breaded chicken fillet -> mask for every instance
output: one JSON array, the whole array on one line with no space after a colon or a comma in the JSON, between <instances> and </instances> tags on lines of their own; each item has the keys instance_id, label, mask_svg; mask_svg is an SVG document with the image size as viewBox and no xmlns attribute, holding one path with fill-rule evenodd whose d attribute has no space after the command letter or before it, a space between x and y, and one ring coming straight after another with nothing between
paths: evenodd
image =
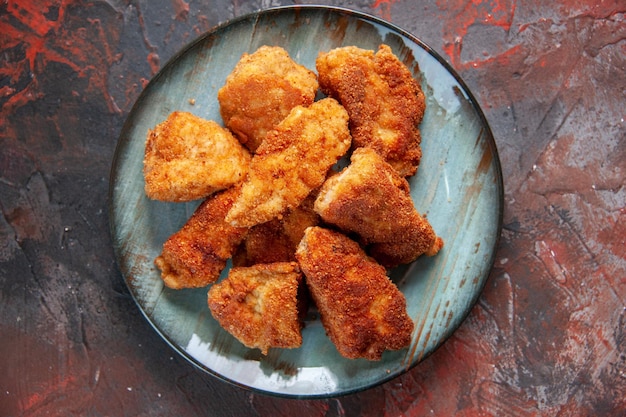
<instances>
[{"instance_id":1,"label":"breaded chicken fillet","mask_svg":"<svg viewBox=\"0 0 626 417\"><path fill-rule=\"evenodd\" d=\"M405 297L387 276L385 268L366 255L357 242L340 233L319 227L310 227L306 231L296 253L298 261L311 295L319 311L321 320L329 337L341 355L349 359L362 358L378 361L385 350L397 350L409 346L414 325L407 313Z\"/></svg>"},{"instance_id":2,"label":"breaded chicken fillet","mask_svg":"<svg viewBox=\"0 0 626 417\"><path fill-rule=\"evenodd\" d=\"M225 124L248 149L254 152L265 138L267 132L287 116L292 108L298 105L307 106L313 103L318 87L315 73L293 61L285 49L279 47L263 46L251 54L244 54L226 80L225 84L218 92L218 100L220 104L220 112Z\"/></svg>"},{"instance_id":3,"label":"breaded chicken fillet","mask_svg":"<svg viewBox=\"0 0 626 417\"><path fill-rule=\"evenodd\" d=\"M148 132L146 144L144 164L145 192L149 198L163 201L182 202L204 198L215 192L229 187L242 180L247 172L250 159L250 154L229 131L213 121L203 119L190 113L175 111L164 121Z\"/></svg>"},{"instance_id":4,"label":"breaded chicken fillet","mask_svg":"<svg viewBox=\"0 0 626 417\"><path fill-rule=\"evenodd\" d=\"M248 174L242 185L241 190L226 218L234 227L250 227L280 217L288 210L298 207L311 192L323 183L329 170L349 149L351 140L348 128L348 116L344 108L334 99L328 98L316 102L308 107L297 106L290 113L274 130L270 131L252 159Z\"/></svg>"},{"instance_id":5,"label":"breaded chicken fillet","mask_svg":"<svg viewBox=\"0 0 626 417\"><path fill-rule=\"evenodd\" d=\"M324 93L337 99L346 109L350 117L350 127L353 139L353 148L367 146L374 149L404 177L415 174L421 158L421 138L419 128L425 109L425 97L419 85L409 70L393 53L390 47L383 44L376 53L352 46L338 48L325 53L320 53L316 62L320 87Z\"/></svg>"},{"instance_id":6,"label":"breaded chicken fillet","mask_svg":"<svg viewBox=\"0 0 626 417\"><path fill-rule=\"evenodd\" d=\"M391 267L412 262L422 254L435 255L444 243L437 237L430 223L417 212L409 193L409 184L379 155L370 148L357 148L351 156L351 163L339 173L327 179L321 188L314 205L315 210L323 220L338 227L344 231L358 234L371 255L384 266Z\"/></svg>"},{"instance_id":7,"label":"breaded chicken fillet","mask_svg":"<svg viewBox=\"0 0 626 417\"><path fill-rule=\"evenodd\" d=\"M223 328L249 348L258 348L265 356L270 348L295 348L302 345L301 329L302 323L299 318L297 294L298 288L302 281L302 275L296 263L281 262L270 264L261 264L250 267L240 267L231 269L227 278L211 286L208 292L208 306L213 316Z\"/></svg>"},{"instance_id":8,"label":"breaded chicken fillet","mask_svg":"<svg viewBox=\"0 0 626 417\"><path fill-rule=\"evenodd\" d=\"M224 217L231 206L237 191L234 187L213 195L205 200L196 210L181 229L168 238L164 244L162 252L155 260L156 265L161 271L161 276L166 286L175 289L204 287L217 281L228 260L233 254L247 233L247 229L234 227L224 221Z\"/></svg>"}]
</instances>

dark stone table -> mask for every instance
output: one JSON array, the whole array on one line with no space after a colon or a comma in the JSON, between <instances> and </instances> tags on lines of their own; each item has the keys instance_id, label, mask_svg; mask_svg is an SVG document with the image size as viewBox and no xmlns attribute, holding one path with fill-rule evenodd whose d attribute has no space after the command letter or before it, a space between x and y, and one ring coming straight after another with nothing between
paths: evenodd
<instances>
[{"instance_id":1,"label":"dark stone table","mask_svg":"<svg viewBox=\"0 0 626 417\"><path fill-rule=\"evenodd\" d=\"M464 323L440 349L403 376L365 392L327 400L289 400L254 394L204 374L176 354L153 330L134 303L115 263L109 232L107 208L108 178L114 150L123 122L143 87L164 63L184 45L222 21L262 8L309 1L133 0L3 0L0 9L0 416L201 416L397 416L401 415L474 416L617 416L626 414L626 157L626 4L619 0L529 0L440 0L414 1L389 0L321 1L363 11L386 19L415 34L441 54L459 72L480 103L493 130L502 162L505 187L504 228L494 268L479 300Z\"/></svg>"}]
</instances>

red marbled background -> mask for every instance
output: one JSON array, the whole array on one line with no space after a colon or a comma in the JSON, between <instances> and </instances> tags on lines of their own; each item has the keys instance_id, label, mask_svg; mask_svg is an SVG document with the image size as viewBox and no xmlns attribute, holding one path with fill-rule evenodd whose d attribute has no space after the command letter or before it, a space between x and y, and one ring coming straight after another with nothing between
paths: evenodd
<instances>
[{"instance_id":1,"label":"red marbled background","mask_svg":"<svg viewBox=\"0 0 626 417\"><path fill-rule=\"evenodd\" d=\"M107 198L109 168L122 123L145 84L179 48L216 24L260 8L309 1L134 0L82 1L60 0L4 0L0 2L0 410L1 416L169 416L173 415L260 416L455 416L620 416L626 414L626 174L626 2L615 0L425 0L322 1L317 3L349 7L383 17L420 37L453 65L476 95L494 132L501 157L505 184L505 224L494 270L476 306L458 331L436 352L405 375L367 392L328 400L303 401L271 398L236 388L205 375L176 355L153 331L134 304L116 266L108 233Z\"/></svg>"}]
</instances>

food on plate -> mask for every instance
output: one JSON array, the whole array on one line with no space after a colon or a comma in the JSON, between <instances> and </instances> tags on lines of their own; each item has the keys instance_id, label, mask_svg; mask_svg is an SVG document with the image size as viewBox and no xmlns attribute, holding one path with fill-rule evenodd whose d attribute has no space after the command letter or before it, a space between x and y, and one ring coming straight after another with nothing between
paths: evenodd
<instances>
[{"instance_id":1,"label":"food on plate","mask_svg":"<svg viewBox=\"0 0 626 417\"><path fill-rule=\"evenodd\" d=\"M325 98L307 107L297 106L268 135L251 160L247 177L243 181L240 192L227 215L225 220L238 227L251 227L281 216L288 210L298 207L311 192L323 183L329 170L349 149L351 140L348 128L348 116L344 108L333 98Z\"/></svg>"},{"instance_id":2,"label":"food on plate","mask_svg":"<svg viewBox=\"0 0 626 417\"><path fill-rule=\"evenodd\" d=\"M393 53L390 47L382 44L376 52L349 46L334 49L326 53L320 53L316 62L319 83L322 91L326 94L337 99L346 109L350 117L350 127L353 139L353 148L367 146L380 153L403 177L414 175L421 159L421 138L419 126L425 112L425 97L420 86L412 76L411 72Z\"/></svg>"},{"instance_id":3,"label":"food on plate","mask_svg":"<svg viewBox=\"0 0 626 417\"><path fill-rule=\"evenodd\" d=\"M148 132L146 143L144 163L145 193L148 197L157 200L172 202L183 202L204 198L215 192L229 187L242 180L247 172L250 159L250 154L227 129L222 127L214 121L206 120L187 112L176 111L171 113L167 119Z\"/></svg>"},{"instance_id":4,"label":"food on plate","mask_svg":"<svg viewBox=\"0 0 626 417\"><path fill-rule=\"evenodd\" d=\"M298 310L298 289L302 281L302 274L295 262L281 262L269 264L260 264L249 267L235 267L230 270L227 278L211 286L208 292L208 306L213 316L223 328L249 348L258 348L266 356L269 348L295 348L301 346L302 342L300 314Z\"/></svg>"},{"instance_id":5,"label":"food on plate","mask_svg":"<svg viewBox=\"0 0 626 417\"><path fill-rule=\"evenodd\" d=\"M270 263L284 261L295 261L295 249L302 238L307 227L319 224L319 216L313 211L313 204L316 195L313 191L299 207L287 211L282 218L277 218L250 228L249 232L233 257L232 261L234 266L251 266L257 264Z\"/></svg>"},{"instance_id":6,"label":"food on plate","mask_svg":"<svg viewBox=\"0 0 626 417\"><path fill-rule=\"evenodd\" d=\"M148 133L144 169L147 195L153 199L176 202L205 198L182 228L168 238L155 262L166 286L175 289L209 287L207 298L208 307L219 324L243 344L267 354L270 348L294 348L302 345L301 331L310 300L314 301L327 334L343 357L379 360L384 351L403 349L410 344L414 323L408 315L404 295L388 277L386 269L411 262L422 255L434 256L444 245L427 220L416 211L406 178L416 173L421 157L419 124L424 114L424 95L408 69L385 44L376 52L347 46L319 54L316 65L320 77L297 63L280 47L263 46L251 54L244 54L217 94L224 126L178 110ZM229 259L233 263L227 277L219 281ZM318 87L330 97L315 100Z\"/></svg>"},{"instance_id":7,"label":"food on plate","mask_svg":"<svg viewBox=\"0 0 626 417\"><path fill-rule=\"evenodd\" d=\"M232 203L237 191L235 187L215 194L203 201L181 229L169 237L164 244L161 254L155 259L155 264L161 271L161 276L165 285L174 289L204 287L217 281L228 260L232 255L247 233L247 229L234 227L224 221L225 216Z\"/></svg>"},{"instance_id":8,"label":"food on plate","mask_svg":"<svg viewBox=\"0 0 626 417\"><path fill-rule=\"evenodd\" d=\"M315 73L293 61L285 49L275 46L262 46L251 54L244 54L226 80L225 84L218 92L218 100L220 104L220 113L225 124L248 149L254 152L265 138L266 134L288 114L295 105L307 106L313 103L318 89L318 85Z\"/></svg>"},{"instance_id":9,"label":"food on plate","mask_svg":"<svg viewBox=\"0 0 626 417\"><path fill-rule=\"evenodd\" d=\"M313 300L318 308L321 320L329 337L341 355L349 359L363 358L378 361L385 350L397 350L409 346L414 325L406 310L406 301L403 294L387 276L385 268L369 257L357 243L341 233L320 227L311 227L306 230L305 235L298 247L296 256Z\"/></svg>"},{"instance_id":10,"label":"food on plate","mask_svg":"<svg viewBox=\"0 0 626 417\"><path fill-rule=\"evenodd\" d=\"M352 153L350 164L340 172L328 178L321 188L313 207L325 222L335 225L345 232L356 233L368 249L371 256L385 266L390 267L412 262L422 254L435 255L444 243L435 233L429 222L417 212L412 201L408 182L395 171L391 165L384 161L380 155L370 148L358 148Z\"/></svg>"}]
</instances>

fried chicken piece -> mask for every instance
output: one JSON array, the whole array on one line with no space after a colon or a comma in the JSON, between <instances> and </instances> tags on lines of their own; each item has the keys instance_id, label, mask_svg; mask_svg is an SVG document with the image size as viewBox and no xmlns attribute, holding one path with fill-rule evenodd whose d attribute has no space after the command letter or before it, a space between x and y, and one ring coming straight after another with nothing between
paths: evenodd
<instances>
[{"instance_id":1,"label":"fried chicken piece","mask_svg":"<svg viewBox=\"0 0 626 417\"><path fill-rule=\"evenodd\" d=\"M270 131L252 159L248 174L242 185L240 194L225 219L234 226L249 227L280 217L288 210L299 206L306 197L323 183L329 170L349 149L351 140L348 128L348 116L344 108L334 99L328 98L316 102L308 107L297 106L290 113L274 130Z\"/></svg>"},{"instance_id":2,"label":"fried chicken piece","mask_svg":"<svg viewBox=\"0 0 626 417\"><path fill-rule=\"evenodd\" d=\"M225 124L246 147L254 152L270 130L287 116L292 108L298 105L307 106L313 103L318 87L315 73L293 61L285 49L279 47L262 46L253 54L244 54L227 79L225 84L218 92L218 100L220 104L220 112Z\"/></svg>"},{"instance_id":3,"label":"fried chicken piece","mask_svg":"<svg viewBox=\"0 0 626 417\"><path fill-rule=\"evenodd\" d=\"M421 138L419 127L425 111L425 97L420 86L406 66L394 55L389 46L382 44L376 54L372 51L350 46L334 49L326 53L320 53L316 61L316 66L321 90L326 94L337 99L346 109L350 117L350 126L354 148L366 146L373 148L404 177L415 174L421 158Z\"/></svg>"},{"instance_id":4,"label":"fried chicken piece","mask_svg":"<svg viewBox=\"0 0 626 417\"><path fill-rule=\"evenodd\" d=\"M233 266L251 266L256 264L286 261L295 261L295 250L303 236L306 228L319 224L319 217L312 208L317 193L311 193L304 201L302 205L287 212L281 219L277 218L250 228L245 239L233 257Z\"/></svg>"},{"instance_id":5,"label":"fried chicken piece","mask_svg":"<svg viewBox=\"0 0 626 417\"><path fill-rule=\"evenodd\" d=\"M322 186L314 205L315 210L323 220L345 231L358 234L364 245L368 245L369 254L383 265L389 267L412 262L422 254L435 255L443 244L442 238L437 237L430 223L417 212L409 193L409 183L373 150L369 148L357 148L351 156L351 163L339 173L329 178Z\"/></svg>"},{"instance_id":6,"label":"fried chicken piece","mask_svg":"<svg viewBox=\"0 0 626 417\"><path fill-rule=\"evenodd\" d=\"M235 187L213 195L205 200L196 210L181 229L168 238L164 244L162 252L155 260L155 264L161 271L161 276L166 286L175 289L204 287L217 281L228 260L233 254L247 233L247 229L234 227L224 221L224 217L231 206L237 191Z\"/></svg>"},{"instance_id":7,"label":"fried chicken piece","mask_svg":"<svg viewBox=\"0 0 626 417\"><path fill-rule=\"evenodd\" d=\"M247 172L250 159L250 154L229 131L213 121L203 119L190 113L175 111L164 121L148 132L146 143L144 163L145 191L148 197L157 200L173 202L183 202L204 198L215 192L229 187L243 179Z\"/></svg>"},{"instance_id":8,"label":"fried chicken piece","mask_svg":"<svg viewBox=\"0 0 626 417\"><path fill-rule=\"evenodd\" d=\"M362 358L378 361L385 350L397 350L409 346L414 325L407 313L405 297L387 276L385 268L369 257L357 243L341 233L320 227L309 227L296 252L298 261L311 295L319 311L321 320L328 335L341 355L349 359Z\"/></svg>"},{"instance_id":9,"label":"fried chicken piece","mask_svg":"<svg viewBox=\"0 0 626 417\"><path fill-rule=\"evenodd\" d=\"M296 262L280 262L271 264L261 264L250 267L239 267L231 269L227 278L211 287L208 292L208 306L213 316L222 327L247 347L260 349L265 356L270 348L295 348L302 345L301 327L302 323L299 318L297 294L302 281L302 275Z\"/></svg>"}]
</instances>

